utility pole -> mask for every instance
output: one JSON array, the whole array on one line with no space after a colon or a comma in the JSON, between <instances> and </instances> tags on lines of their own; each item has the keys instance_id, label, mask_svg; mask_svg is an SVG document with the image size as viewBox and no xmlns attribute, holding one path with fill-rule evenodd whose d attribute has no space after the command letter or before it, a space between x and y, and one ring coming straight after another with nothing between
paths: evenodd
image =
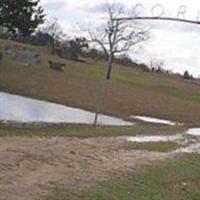
<instances>
[{"instance_id":1,"label":"utility pole","mask_svg":"<svg viewBox=\"0 0 200 200\"><path fill-rule=\"evenodd\" d=\"M96 126L98 123L98 118L101 111L101 109L105 95L108 79L107 79L109 71L109 66L112 65L113 60L112 58L112 54L110 54L107 62L105 66L104 76L101 88L100 89L99 93L97 97L97 106L94 120L93 125L94 126Z\"/></svg>"}]
</instances>

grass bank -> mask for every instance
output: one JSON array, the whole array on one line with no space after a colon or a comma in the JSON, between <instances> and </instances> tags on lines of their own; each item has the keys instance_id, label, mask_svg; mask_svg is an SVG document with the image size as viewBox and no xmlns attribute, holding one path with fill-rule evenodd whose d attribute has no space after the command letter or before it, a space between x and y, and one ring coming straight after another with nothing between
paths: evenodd
<instances>
[{"instance_id":1,"label":"grass bank","mask_svg":"<svg viewBox=\"0 0 200 200\"><path fill-rule=\"evenodd\" d=\"M138 124L134 126L126 127L101 126L93 127L94 126L80 125L49 125L44 126L24 125L10 125L0 124L0 137L6 137L19 136L32 137L36 136L45 137L78 137L82 138L95 137L111 137L128 135L145 134L167 134L180 133L184 132L187 128L180 126L173 126L175 127L167 126L156 125L146 124Z\"/></svg>"},{"instance_id":2,"label":"grass bank","mask_svg":"<svg viewBox=\"0 0 200 200\"><path fill-rule=\"evenodd\" d=\"M142 143L131 142L127 143L124 147L124 149L131 150L144 150L148 151L165 152L169 152L177 149L181 147L181 145L180 145L175 142L154 142Z\"/></svg>"},{"instance_id":3,"label":"grass bank","mask_svg":"<svg viewBox=\"0 0 200 200\"><path fill-rule=\"evenodd\" d=\"M25 66L21 63L11 59L12 58L6 55L0 65L0 90L3 91L49 101L66 105L85 109L90 111L94 111L96 107L96 99L103 76L104 67L104 63L86 58L85 63L71 61L62 59L54 55L49 54L45 47L37 47L14 42L14 48L39 52L41 56L41 60L40 64L32 64L29 66ZM108 83L105 100L101 111L106 114L127 119L132 115L143 115L160 118L167 119L174 121L181 122L195 126L200 126L200 81L188 81L174 75L168 75L144 72L137 68L118 65L113 66L112 78ZM49 69L48 64L49 60L61 62L66 64L64 73L57 72ZM0 39L0 47L5 47L5 41Z\"/></svg>"}]
</instances>

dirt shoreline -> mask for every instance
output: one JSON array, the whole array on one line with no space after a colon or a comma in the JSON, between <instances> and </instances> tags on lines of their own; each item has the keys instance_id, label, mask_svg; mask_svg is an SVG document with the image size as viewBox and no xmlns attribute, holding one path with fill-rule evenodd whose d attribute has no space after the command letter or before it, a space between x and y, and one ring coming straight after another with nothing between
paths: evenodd
<instances>
[{"instance_id":1,"label":"dirt shoreline","mask_svg":"<svg viewBox=\"0 0 200 200\"><path fill-rule=\"evenodd\" d=\"M71 138L61 138L57 137L47 138L41 138L37 137L31 138L5 137L0 139L0 200L23 200L27 199L31 200L44 199L47 195L51 193L54 188L58 187L62 188L79 187L85 187L98 181L107 180L112 174L125 173L132 171L138 166L145 165L154 161L166 159L173 155L165 153L142 151L126 150L122 148L126 141L119 138L91 138L87 139Z\"/></svg>"}]
</instances>

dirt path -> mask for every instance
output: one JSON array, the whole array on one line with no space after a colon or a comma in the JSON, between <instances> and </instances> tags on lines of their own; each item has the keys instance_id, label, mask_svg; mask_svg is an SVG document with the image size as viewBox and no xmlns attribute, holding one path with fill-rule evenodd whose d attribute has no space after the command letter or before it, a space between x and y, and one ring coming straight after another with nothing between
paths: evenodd
<instances>
[{"instance_id":1,"label":"dirt path","mask_svg":"<svg viewBox=\"0 0 200 200\"><path fill-rule=\"evenodd\" d=\"M125 173L130 170L133 170L136 166L157 160L161 160L166 158L170 155L168 154L154 152L132 151L125 151L122 147L125 141L120 138L98 138L88 139L66 138L0 138L0 200L31 200L44 199L46 195L56 187L66 188L87 186L99 180L105 180L114 173Z\"/></svg>"}]
</instances>

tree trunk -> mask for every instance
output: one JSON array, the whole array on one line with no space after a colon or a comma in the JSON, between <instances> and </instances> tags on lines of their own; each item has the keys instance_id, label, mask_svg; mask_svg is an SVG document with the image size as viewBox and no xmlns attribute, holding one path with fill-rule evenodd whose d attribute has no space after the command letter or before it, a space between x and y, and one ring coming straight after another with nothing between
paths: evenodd
<instances>
[{"instance_id":1,"label":"tree trunk","mask_svg":"<svg viewBox=\"0 0 200 200\"><path fill-rule=\"evenodd\" d=\"M109 80L111 79L112 65L113 63L114 57L112 54L111 57L108 62L108 70L107 74L106 79Z\"/></svg>"},{"instance_id":2,"label":"tree trunk","mask_svg":"<svg viewBox=\"0 0 200 200\"><path fill-rule=\"evenodd\" d=\"M55 41L53 37L52 39L52 55L56 54L55 53Z\"/></svg>"}]
</instances>

